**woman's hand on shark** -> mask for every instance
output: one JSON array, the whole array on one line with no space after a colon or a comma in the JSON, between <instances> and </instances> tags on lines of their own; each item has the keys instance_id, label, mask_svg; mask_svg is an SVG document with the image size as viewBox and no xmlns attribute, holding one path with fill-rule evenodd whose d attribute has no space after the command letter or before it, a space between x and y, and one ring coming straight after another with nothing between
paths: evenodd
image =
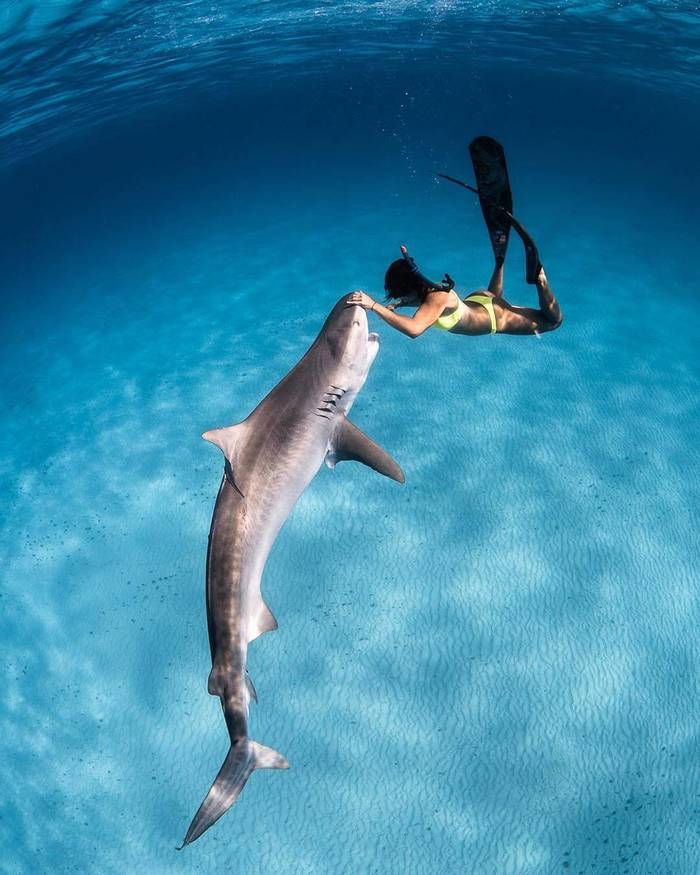
<instances>
[{"instance_id":1,"label":"woman's hand on shark","mask_svg":"<svg viewBox=\"0 0 700 875\"><path fill-rule=\"evenodd\" d=\"M367 310L372 310L376 302L368 295L361 290L356 290L350 294L347 300L348 305L357 305L362 307Z\"/></svg>"}]
</instances>

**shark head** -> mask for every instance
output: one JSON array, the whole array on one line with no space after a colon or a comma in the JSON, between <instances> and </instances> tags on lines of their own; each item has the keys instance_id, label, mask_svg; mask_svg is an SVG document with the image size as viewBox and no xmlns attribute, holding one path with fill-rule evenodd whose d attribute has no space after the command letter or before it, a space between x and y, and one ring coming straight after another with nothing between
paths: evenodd
<instances>
[{"instance_id":1,"label":"shark head","mask_svg":"<svg viewBox=\"0 0 700 875\"><path fill-rule=\"evenodd\" d=\"M328 317L319 335L317 342L320 346L332 384L342 391L342 397L338 403L338 409L347 412L364 383L379 348L379 339L377 334L368 332L368 323L365 310L359 306L347 304L347 295L338 301Z\"/></svg>"}]
</instances>

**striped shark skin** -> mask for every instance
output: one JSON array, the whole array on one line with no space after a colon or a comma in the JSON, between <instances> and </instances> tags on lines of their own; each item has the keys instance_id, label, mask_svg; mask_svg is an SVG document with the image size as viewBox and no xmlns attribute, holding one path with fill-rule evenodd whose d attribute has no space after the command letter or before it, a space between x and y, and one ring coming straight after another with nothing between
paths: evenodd
<instances>
[{"instance_id":1,"label":"striped shark skin","mask_svg":"<svg viewBox=\"0 0 700 875\"><path fill-rule=\"evenodd\" d=\"M211 522L206 568L206 603L212 666L208 682L208 693L219 697L231 745L219 772L190 825L181 848L197 839L233 805L254 769L288 769L284 755L249 738L248 717L250 698L258 699L246 668L248 644L278 626L261 593L261 577L271 548L292 507L325 462L332 469L338 461L355 460L402 484L405 476L395 461L346 417L366 379L379 347L378 335L368 332L366 312L343 297L335 305L314 342L297 364L240 424L204 432L203 437L220 448L224 456L224 471Z\"/></svg>"}]
</instances>

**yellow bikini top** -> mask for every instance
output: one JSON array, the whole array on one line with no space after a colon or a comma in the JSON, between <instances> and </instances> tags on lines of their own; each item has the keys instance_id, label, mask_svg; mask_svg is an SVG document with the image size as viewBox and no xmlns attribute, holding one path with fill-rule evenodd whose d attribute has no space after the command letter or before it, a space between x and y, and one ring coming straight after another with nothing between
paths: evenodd
<instances>
[{"instance_id":1,"label":"yellow bikini top","mask_svg":"<svg viewBox=\"0 0 700 875\"><path fill-rule=\"evenodd\" d=\"M460 321L466 309L464 302L460 300L456 309L451 313L447 315L441 315L433 324L434 327L444 330L450 330Z\"/></svg>"}]
</instances>

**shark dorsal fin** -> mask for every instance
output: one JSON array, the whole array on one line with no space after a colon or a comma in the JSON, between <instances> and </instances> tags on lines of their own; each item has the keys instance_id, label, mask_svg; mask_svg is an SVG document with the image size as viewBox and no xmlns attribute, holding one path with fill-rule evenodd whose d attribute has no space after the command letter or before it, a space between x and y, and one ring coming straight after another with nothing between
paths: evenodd
<instances>
[{"instance_id":1,"label":"shark dorsal fin","mask_svg":"<svg viewBox=\"0 0 700 875\"><path fill-rule=\"evenodd\" d=\"M219 447L222 451L226 459L232 462L236 446L244 427L244 423L240 423L235 425L227 427L210 430L202 434L202 438Z\"/></svg>"},{"instance_id":2,"label":"shark dorsal fin","mask_svg":"<svg viewBox=\"0 0 700 875\"><path fill-rule=\"evenodd\" d=\"M326 461L329 467L333 468L337 462L348 460L361 462L380 473L400 483L405 483L405 476L398 464L380 447L345 417L338 427L334 437L332 448L327 456Z\"/></svg>"}]
</instances>

